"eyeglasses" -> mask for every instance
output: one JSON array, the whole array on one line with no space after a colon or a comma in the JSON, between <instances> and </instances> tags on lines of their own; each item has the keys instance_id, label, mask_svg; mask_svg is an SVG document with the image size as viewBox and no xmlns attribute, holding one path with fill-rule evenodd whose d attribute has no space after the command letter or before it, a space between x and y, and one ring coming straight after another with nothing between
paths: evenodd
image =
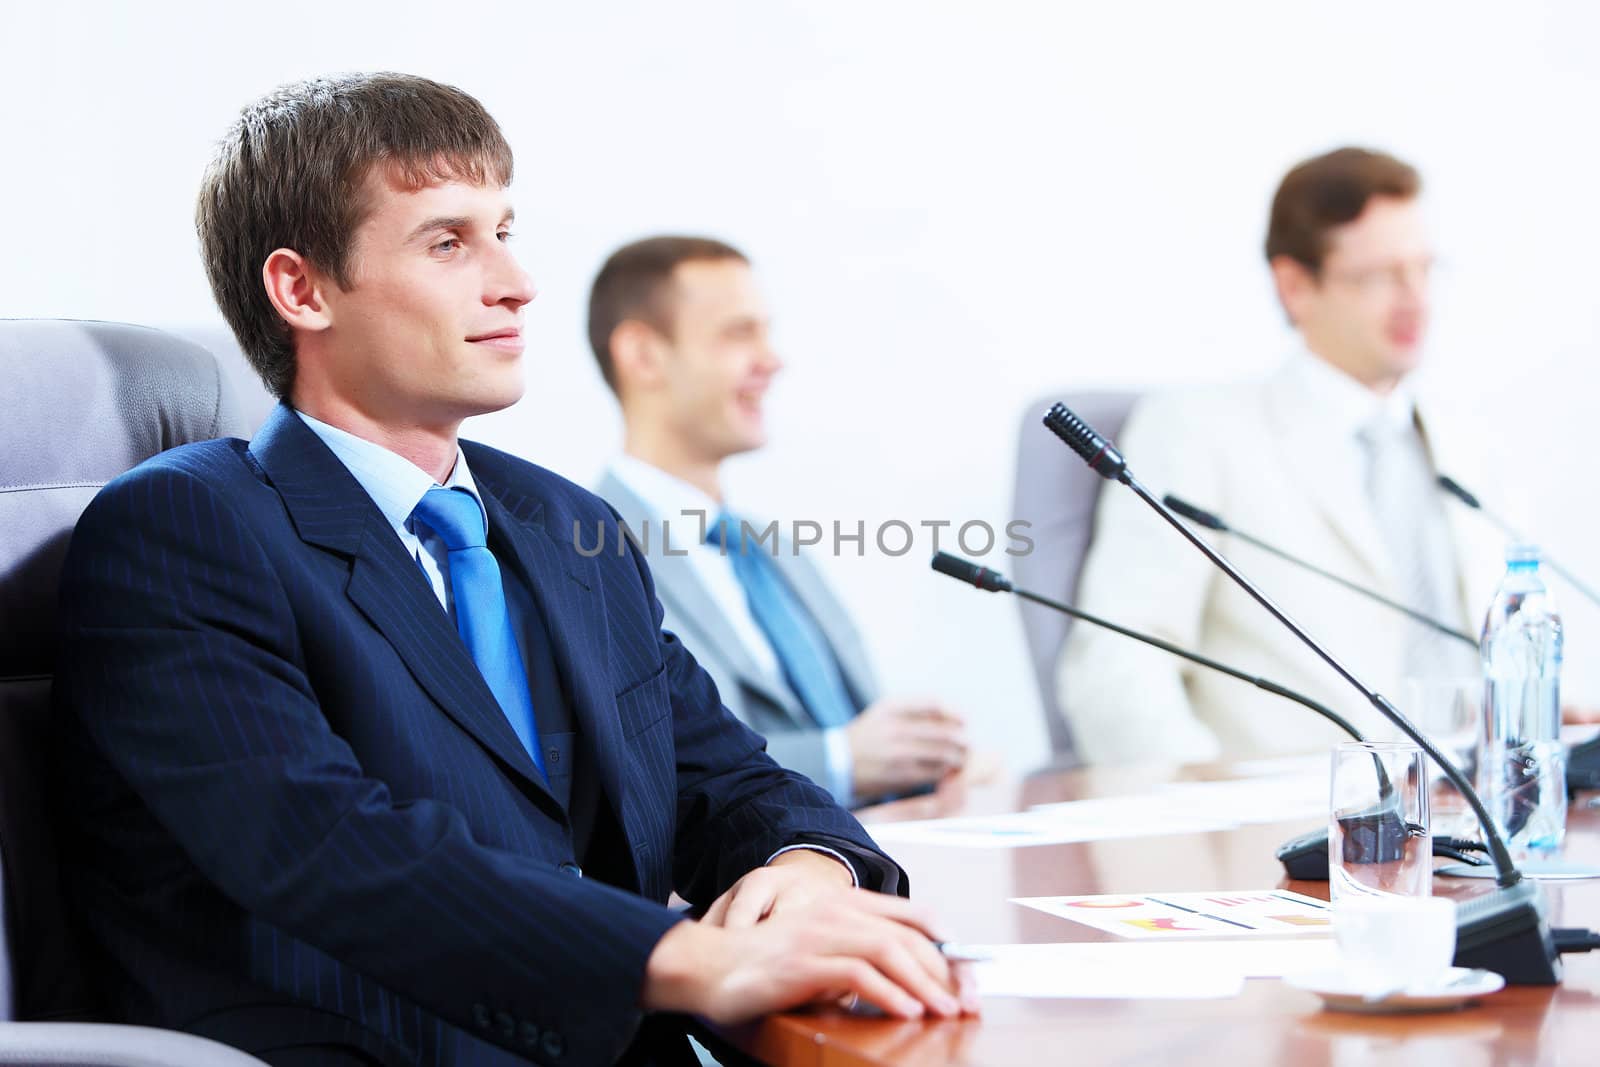
<instances>
[{"instance_id":1,"label":"eyeglasses","mask_svg":"<svg viewBox=\"0 0 1600 1067\"><path fill-rule=\"evenodd\" d=\"M1365 296L1398 291L1405 288L1424 289L1436 273L1439 265L1433 257L1399 262L1369 267L1326 272L1322 275L1328 281L1349 286Z\"/></svg>"}]
</instances>

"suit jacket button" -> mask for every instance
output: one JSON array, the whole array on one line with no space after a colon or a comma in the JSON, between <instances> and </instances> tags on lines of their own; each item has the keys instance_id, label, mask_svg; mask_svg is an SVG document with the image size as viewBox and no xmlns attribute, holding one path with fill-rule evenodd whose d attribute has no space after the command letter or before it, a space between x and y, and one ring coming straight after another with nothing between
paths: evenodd
<instances>
[{"instance_id":1,"label":"suit jacket button","mask_svg":"<svg viewBox=\"0 0 1600 1067\"><path fill-rule=\"evenodd\" d=\"M520 1032L520 1040L523 1045L530 1048L537 1049L540 1043L541 1032L535 1024L528 1022L522 1022Z\"/></svg>"},{"instance_id":2,"label":"suit jacket button","mask_svg":"<svg viewBox=\"0 0 1600 1067\"><path fill-rule=\"evenodd\" d=\"M495 1015L495 1023L502 1038L509 1041L515 1038L517 1032L516 1023L512 1016L505 1012L500 1012Z\"/></svg>"},{"instance_id":3,"label":"suit jacket button","mask_svg":"<svg viewBox=\"0 0 1600 1067\"><path fill-rule=\"evenodd\" d=\"M558 1059L564 1054L564 1041L559 1033L553 1030L548 1030L543 1033L541 1044L544 1052L550 1059Z\"/></svg>"},{"instance_id":4,"label":"suit jacket button","mask_svg":"<svg viewBox=\"0 0 1600 1067\"><path fill-rule=\"evenodd\" d=\"M492 1024L491 1015L485 1004L478 1003L473 1005L472 1014L475 1025L482 1029L489 1029Z\"/></svg>"},{"instance_id":5,"label":"suit jacket button","mask_svg":"<svg viewBox=\"0 0 1600 1067\"><path fill-rule=\"evenodd\" d=\"M577 877L582 877L582 870L577 864L569 861L561 863L558 869L562 872Z\"/></svg>"}]
</instances>

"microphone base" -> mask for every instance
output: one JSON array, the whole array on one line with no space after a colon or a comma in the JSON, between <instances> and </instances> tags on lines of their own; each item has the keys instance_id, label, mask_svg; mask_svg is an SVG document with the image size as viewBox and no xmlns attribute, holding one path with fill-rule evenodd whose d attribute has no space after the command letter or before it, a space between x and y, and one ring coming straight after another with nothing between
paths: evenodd
<instances>
[{"instance_id":1,"label":"microphone base","mask_svg":"<svg viewBox=\"0 0 1600 1067\"><path fill-rule=\"evenodd\" d=\"M1414 836L1413 827L1406 822L1395 806L1380 806L1341 817L1343 859L1346 864L1387 863L1401 859ZM1276 855L1290 879L1324 881L1329 879L1330 862L1329 831L1324 827L1293 838L1278 848Z\"/></svg>"},{"instance_id":2,"label":"microphone base","mask_svg":"<svg viewBox=\"0 0 1600 1067\"><path fill-rule=\"evenodd\" d=\"M1544 986L1560 984L1563 965L1548 924L1544 894L1536 882L1525 879L1509 889L1499 889L1458 903L1457 944L1454 965L1467 968L1482 968L1502 975L1508 984ZM1325 829L1297 836L1279 848L1278 856L1291 880L1327 881L1328 877L1328 843Z\"/></svg>"},{"instance_id":3,"label":"microphone base","mask_svg":"<svg viewBox=\"0 0 1600 1067\"><path fill-rule=\"evenodd\" d=\"M1516 885L1458 902L1457 944L1454 964L1460 967L1481 968L1501 974L1509 984L1542 986L1559 985L1563 974L1562 962L1547 919L1545 896L1537 883L1525 879Z\"/></svg>"},{"instance_id":4,"label":"microphone base","mask_svg":"<svg viewBox=\"0 0 1600 1067\"><path fill-rule=\"evenodd\" d=\"M1584 790L1600 789L1600 736L1572 747L1568 754L1567 769L1567 784L1569 792L1575 793Z\"/></svg>"}]
</instances>

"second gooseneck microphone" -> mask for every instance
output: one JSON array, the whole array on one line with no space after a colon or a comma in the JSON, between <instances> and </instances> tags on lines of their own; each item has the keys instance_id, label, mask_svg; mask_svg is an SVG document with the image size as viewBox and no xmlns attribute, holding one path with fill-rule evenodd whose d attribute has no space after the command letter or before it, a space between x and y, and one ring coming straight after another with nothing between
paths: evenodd
<instances>
[{"instance_id":1,"label":"second gooseneck microphone","mask_svg":"<svg viewBox=\"0 0 1600 1067\"><path fill-rule=\"evenodd\" d=\"M932 569L986 591L1006 592L1057 611L1076 619L1157 648L1183 659L1250 684L1265 691L1300 704L1326 719L1356 741L1364 740L1363 735L1346 719L1328 707L1268 679L1252 675L1162 639L1135 631L1034 592L1016 587L1004 575L966 559L941 551L932 558Z\"/></svg>"},{"instance_id":2,"label":"second gooseneck microphone","mask_svg":"<svg viewBox=\"0 0 1600 1067\"><path fill-rule=\"evenodd\" d=\"M1502 517L1486 508L1476 496L1451 477L1442 474L1436 479L1439 487L1466 507L1478 513L1513 541L1522 541L1524 536ZM1549 568L1591 602L1600 605L1600 594L1564 566L1541 551L1541 563Z\"/></svg>"},{"instance_id":3,"label":"second gooseneck microphone","mask_svg":"<svg viewBox=\"0 0 1600 1067\"><path fill-rule=\"evenodd\" d=\"M1231 525L1217 515L1169 493L1162 498L1166 506L1187 520L1208 529L1230 535L1236 539L1327 580L1409 618L1442 634L1460 641L1477 650L1478 639L1439 620L1281 549Z\"/></svg>"}]
</instances>

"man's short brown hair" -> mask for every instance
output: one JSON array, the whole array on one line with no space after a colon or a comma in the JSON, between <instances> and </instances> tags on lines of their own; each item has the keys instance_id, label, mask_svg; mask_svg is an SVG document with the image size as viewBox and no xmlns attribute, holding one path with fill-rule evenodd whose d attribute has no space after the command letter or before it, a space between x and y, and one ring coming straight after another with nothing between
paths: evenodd
<instances>
[{"instance_id":1,"label":"man's short brown hair","mask_svg":"<svg viewBox=\"0 0 1600 1067\"><path fill-rule=\"evenodd\" d=\"M499 128L478 101L458 89L408 74L378 73L324 77L285 85L246 107L218 145L198 196L196 220L206 271L215 299L247 357L273 393L287 398L295 380L295 357L291 332L265 294L262 267L273 250L294 249L343 288L350 288L353 236L370 208L367 181L376 172L403 188L418 189L447 179L508 185L512 177L512 154Z\"/></svg>"},{"instance_id":2,"label":"man's short brown hair","mask_svg":"<svg viewBox=\"0 0 1600 1067\"><path fill-rule=\"evenodd\" d=\"M615 393L617 385L610 345L611 336L622 321L639 320L666 335L672 334L672 274L684 262L731 259L748 263L747 257L733 246L712 238L670 235L647 238L624 246L609 257L592 283L588 313L588 337L602 376Z\"/></svg>"},{"instance_id":3,"label":"man's short brown hair","mask_svg":"<svg viewBox=\"0 0 1600 1067\"><path fill-rule=\"evenodd\" d=\"M1357 219L1373 197L1414 198L1421 190L1421 179L1415 168L1385 153L1347 146L1305 161L1291 169L1282 181L1273 200L1264 251L1269 262L1284 255L1304 265L1314 276L1319 274L1328 248L1328 231Z\"/></svg>"}]
</instances>

